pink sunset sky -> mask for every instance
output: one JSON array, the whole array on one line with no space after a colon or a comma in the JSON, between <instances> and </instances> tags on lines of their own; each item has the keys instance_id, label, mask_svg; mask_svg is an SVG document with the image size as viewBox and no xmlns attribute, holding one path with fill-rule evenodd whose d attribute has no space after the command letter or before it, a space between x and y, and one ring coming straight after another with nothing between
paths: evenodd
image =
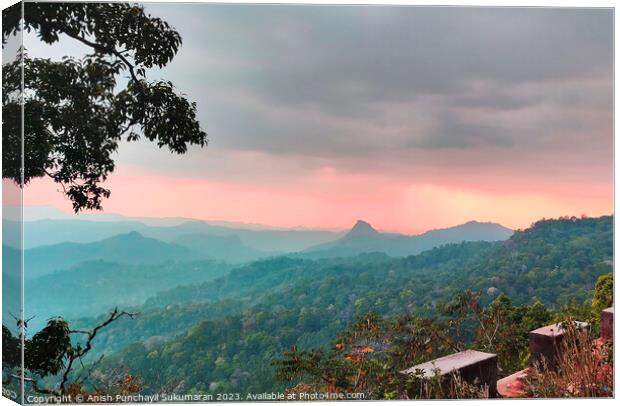
<instances>
[{"instance_id":1,"label":"pink sunset sky","mask_svg":"<svg viewBox=\"0 0 620 406\"><path fill-rule=\"evenodd\" d=\"M524 228L540 218L585 214L595 216L613 213L612 13L601 9L515 9L201 5L147 5L149 12L170 22L183 36L183 47L169 67L149 73L153 79L171 79L198 107L199 119L210 136L210 146L177 156L146 142L122 144L116 157L117 168L105 184L113 193L103 204L105 212L137 217L181 217L256 223L282 227L347 228L360 218L382 230L415 233L476 220L497 222L512 228ZM25 190L25 205L48 205L70 213L71 205L48 179L36 179ZM63 46L47 47L28 37L25 46L38 56L54 57L70 49L79 54L80 48L63 39Z\"/></svg>"}]
</instances>

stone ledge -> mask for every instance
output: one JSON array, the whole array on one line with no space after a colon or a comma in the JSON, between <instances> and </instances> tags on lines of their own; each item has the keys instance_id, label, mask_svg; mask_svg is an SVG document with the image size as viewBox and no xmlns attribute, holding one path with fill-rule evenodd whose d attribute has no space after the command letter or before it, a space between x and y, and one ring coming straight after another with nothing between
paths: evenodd
<instances>
[{"instance_id":1,"label":"stone ledge","mask_svg":"<svg viewBox=\"0 0 620 406\"><path fill-rule=\"evenodd\" d=\"M480 385L489 385L489 396L494 397L496 393L497 375L497 355L473 350L466 350L417 365L400 372L407 375L414 375L417 370L421 370L424 378L431 378L437 375L449 379L452 373L458 372L463 380L472 383L477 380Z\"/></svg>"},{"instance_id":2,"label":"stone ledge","mask_svg":"<svg viewBox=\"0 0 620 406\"><path fill-rule=\"evenodd\" d=\"M486 353L473 350L467 350L456 353L429 361L421 364L416 365L400 372L406 374L413 375L417 369L424 371L424 377L429 378L435 376L436 373L441 376L454 372L470 365L485 361L497 357L496 354Z\"/></svg>"}]
</instances>

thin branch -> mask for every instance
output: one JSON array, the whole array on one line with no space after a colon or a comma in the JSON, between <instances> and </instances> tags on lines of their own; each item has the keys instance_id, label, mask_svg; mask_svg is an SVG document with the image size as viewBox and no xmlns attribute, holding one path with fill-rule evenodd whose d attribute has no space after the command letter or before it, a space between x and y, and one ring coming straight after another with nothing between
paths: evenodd
<instances>
[{"instance_id":1,"label":"thin branch","mask_svg":"<svg viewBox=\"0 0 620 406\"><path fill-rule=\"evenodd\" d=\"M135 66L119 51L112 47L107 47L97 43L90 41L84 37L67 31L64 31L65 34L91 47L97 51L103 52L118 57L126 66L129 71L132 78L137 84L140 84L140 81L137 77L134 70Z\"/></svg>"},{"instance_id":2,"label":"thin branch","mask_svg":"<svg viewBox=\"0 0 620 406\"><path fill-rule=\"evenodd\" d=\"M129 71L132 78L137 84L140 84L140 80L137 77L134 70L135 66L122 54L129 51L127 50L119 51L112 47L105 46L91 41L75 32L71 32L67 30L60 29L60 31L72 38L79 41L88 46L99 52L103 52L112 55L117 56L126 66ZM45 22L39 21L36 17L28 15L28 19L32 21L37 23L41 26L43 26Z\"/></svg>"},{"instance_id":3,"label":"thin branch","mask_svg":"<svg viewBox=\"0 0 620 406\"><path fill-rule=\"evenodd\" d=\"M69 333L72 334L86 334L86 335L90 334L91 331L83 330L70 330Z\"/></svg>"},{"instance_id":4,"label":"thin branch","mask_svg":"<svg viewBox=\"0 0 620 406\"><path fill-rule=\"evenodd\" d=\"M80 330L70 331L70 333L75 333L86 334L88 337L84 348L79 348L74 352L71 353L68 358L68 362L62 377L60 388L61 392L65 392L65 386L67 382L75 361L76 359L80 359L92 349L92 343L99 331L100 330L116 320L123 316L127 316L133 318L139 313L132 313L124 311L120 311L116 307L107 319L92 330L88 332Z\"/></svg>"},{"instance_id":5,"label":"thin branch","mask_svg":"<svg viewBox=\"0 0 620 406\"><path fill-rule=\"evenodd\" d=\"M121 130L118 136L121 137L129 130L134 126L139 123L140 120L135 118L133 118L127 125L124 129Z\"/></svg>"}]
</instances>

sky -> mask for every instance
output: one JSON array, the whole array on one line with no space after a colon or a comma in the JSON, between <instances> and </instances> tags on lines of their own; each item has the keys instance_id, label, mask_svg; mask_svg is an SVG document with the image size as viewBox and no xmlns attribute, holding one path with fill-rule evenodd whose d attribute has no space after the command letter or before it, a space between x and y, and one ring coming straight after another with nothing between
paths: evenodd
<instances>
[{"instance_id":1,"label":"sky","mask_svg":"<svg viewBox=\"0 0 620 406\"><path fill-rule=\"evenodd\" d=\"M173 155L146 142L122 144L116 157L117 168L106 183L113 195L103 203L106 212L145 217L179 217L248 222L284 227L346 228L362 218L380 230L416 233L475 220L497 222L512 228L525 228L538 219L583 214L594 216L613 213L613 12L608 9L497 8L158 4L146 4L146 11L167 21L180 32L184 44L175 58L165 69L148 71L148 79L169 79L191 100L197 102L198 118L209 135L209 147L191 148L185 156ZM31 205L50 205L69 212L71 205L49 180L36 180L25 191L25 203ZM55 57L84 50L66 38L52 48L27 37L31 56Z\"/></svg>"}]
</instances>

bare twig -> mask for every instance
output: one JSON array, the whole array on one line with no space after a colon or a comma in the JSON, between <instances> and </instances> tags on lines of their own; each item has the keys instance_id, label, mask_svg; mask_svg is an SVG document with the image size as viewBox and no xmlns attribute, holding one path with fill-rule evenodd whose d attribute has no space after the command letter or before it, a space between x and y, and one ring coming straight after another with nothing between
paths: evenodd
<instances>
[{"instance_id":1,"label":"bare twig","mask_svg":"<svg viewBox=\"0 0 620 406\"><path fill-rule=\"evenodd\" d=\"M87 335L87 339L84 347L82 348L78 346L77 350L69 354L67 364L60 383L60 391L65 392L65 387L74 364L75 360L80 359L92 349L92 343L99 331L111 323L123 316L127 316L133 318L139 313L132 313L124 311L120 311L116 307L106 320L90 331L78 330L71 330L70 333Z\"/></svg>"}]
</instances>

